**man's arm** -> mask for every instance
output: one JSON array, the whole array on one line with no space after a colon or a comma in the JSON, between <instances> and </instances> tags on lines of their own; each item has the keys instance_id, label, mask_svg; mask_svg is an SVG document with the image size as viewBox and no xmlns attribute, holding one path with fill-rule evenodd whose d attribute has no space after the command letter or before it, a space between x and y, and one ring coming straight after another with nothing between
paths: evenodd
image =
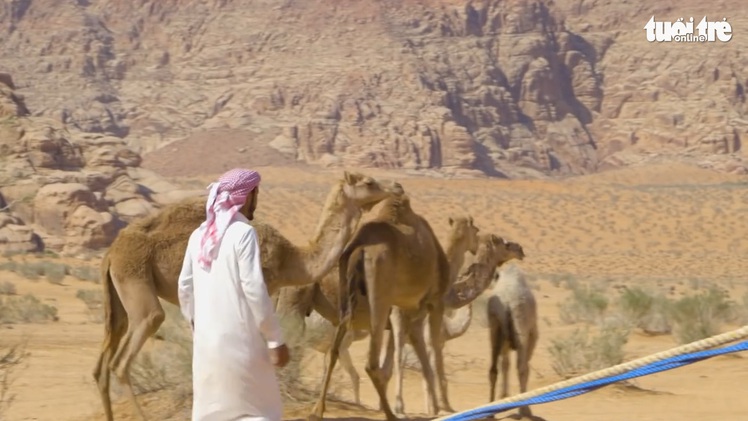
<instances>
[{"instance_id":1,"label":"man's arm","mask_svg":"<svg viewBox=\"0 0 748 421\"><path fill-rule=\"evenodd\" d=\"M273 304L266 287L262 271L259 245L255 229L251 227L242 237L237 249L239 274L241 285L258 328L272 350L284 344L281 328L275 313Z\"/></svg>"},{"instance_id":2,"label":"man's arm","mask_svg":"<svg viewBox=\"0 0 748 421\"><path fill-rule=\"evenodd\" d=\"M193 275L192 262L189 243L186 249L181 271L178 280L178 296L182 314L194 329L194 304L193 281Z\"/></svg>"}]
</instances>

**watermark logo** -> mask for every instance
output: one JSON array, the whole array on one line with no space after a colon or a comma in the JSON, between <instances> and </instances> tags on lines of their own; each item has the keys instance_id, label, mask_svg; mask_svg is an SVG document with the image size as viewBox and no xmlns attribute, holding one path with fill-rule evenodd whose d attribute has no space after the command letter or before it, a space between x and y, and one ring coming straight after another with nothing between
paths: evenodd
<instances>
[{"instance_id":1,"label":"watermark logo","mask_svg":"<svg viewBox=\"0 0 748 421\"><path fill-rule=\"evenodd\" d=\"M653 15L644 27L648 42L714 42L718 40L722 42L728 42L732 37L732 27L725 17L720 21L708 21L705 15L698 24L694 26L694 18L692 17L685 23L683 17L674 22L656 21Z\"/></svg>"}]
</instances>

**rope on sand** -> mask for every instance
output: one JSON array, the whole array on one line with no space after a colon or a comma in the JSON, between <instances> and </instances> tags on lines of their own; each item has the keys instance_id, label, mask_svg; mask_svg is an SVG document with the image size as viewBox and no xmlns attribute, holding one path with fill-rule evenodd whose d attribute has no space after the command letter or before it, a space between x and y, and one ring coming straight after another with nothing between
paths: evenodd
<instances>
[{"instance_id":1,"label":"rope on sand","mask_svg":"<svg viewBox=\"0 0 748 421\"><path fill-rule=\"evenodd\" d=\"M593 372L531 391L500 400L469 410L434 419L433 421L467 421L485 418L501 412L527 405L541 404L584 394L613 383L672 369L720 355L742 351L748 351L748 341L741 342L733 345L711 350L710 348L748 338L748 324L739 329L684 345L628 362Z\"/></svg>"}]
</instances>

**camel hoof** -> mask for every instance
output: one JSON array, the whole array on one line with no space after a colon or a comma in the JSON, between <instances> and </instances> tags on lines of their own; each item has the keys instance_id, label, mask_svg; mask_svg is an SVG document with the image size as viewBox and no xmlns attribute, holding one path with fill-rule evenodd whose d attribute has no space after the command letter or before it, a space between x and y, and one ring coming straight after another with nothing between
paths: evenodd
<instances>
[{"instance_id":1,"label":"camel hoof","mask_svg":"<svg viewBox=\"0 0 748 421\"><path fill-rule=\"evenodd\" d=\"M443 416L444 416L455 413L456 411L450 407L449 407L445 409L443 408L439 409L438 413L434 415Z\"/></svg>"},{"instance_id":2,"label":"camel hoof","mask_svg":"<svg viewBox=\"0 0 748 421\"><path fill-rule=\"evenodd\" d=\"M519 415L523 418L532 419L532 413L529 407L521 407L519 410Z\"/></svg>"},{"instance_id":3,"label":"camel hoof","mask_svg":"<svg viewBox=\"0 0 748 421\"><path fill-rule=\"evenodd\" d=\"M445 413L449 414L457 412L456 410L451 407L451 405L448 405L444 406L440 409L440 413Z\"/></svg>"}]
</instances>

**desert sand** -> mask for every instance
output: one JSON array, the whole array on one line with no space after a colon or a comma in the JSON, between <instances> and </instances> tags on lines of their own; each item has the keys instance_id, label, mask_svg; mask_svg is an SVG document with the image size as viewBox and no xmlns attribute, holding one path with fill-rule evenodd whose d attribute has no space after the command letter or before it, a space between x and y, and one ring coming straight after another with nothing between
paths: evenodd
<instances>
[{"instance_id":1,"label":"desert sand","mask_svg":"<svg viewBox=\"0 0 748 421\"><path fill-rule=\"evenodd\" d=\"M746 296L748 181L744 176L728 175L679 164L637 167L560 180L435 179L379 170L364 171L380 178L397 178L411 195L414 208L425 216L443 240L449 214L469 213L483 232L493 232L523 245L527 258L519 265L527 272L539 306L540 340L531 364L530 389L541 387L563 379L553 368L552 341L585 324L563 322L560 305L572 294L567 280L602 287L612 303L624 285L657 289L673 300L705 290L711 284L728 291L738 313L717 326L723 332L745 324ZM26 338L28 355L14 373L10 392L16 396L5 416L6 421L83 421L102 419L101 403L91 374L103 334L98 308L89 309L77 296L79 290L100 290L99 284L69 276L58 282L26 279L16 272L0 271L0 282L15 284L17 296L29 293L58 309L58 321L1 325L0 345L14 344ZM748 370L744 355L732 354L639 379L626 386L613 386L579 397L533 407L534 416L546 421L639 420L742 420L748 412L743 390ZM261 167L264 179L259 213L297 244L312 234L326 191L341 171L305 168ZM458 411L488 403L489 346L483 306L478 299L469 331L445 346L451 402ZM336 370L333 387L334 401L328 403L327 418L353 420L384 419L376 409L376 394L363 368L367 339L353 344L352 355L361 376L362 408L345 402L352 401L348 377ZM679 345L674 334L650 335L633 328L624 347L624 362ZM189 419L186 406L175 407L169 390L140 395L139 399L152 420ZM405 405L409 418L425 418L420 373L409 369L405 378ZM322 372L322 355L310 350L303 357L303 381L315 392ZM11 256L1 262L50 261L96 268L98 257L83 262L54 257ZM304 418L313 404L289 402L285 419ZM121 394L114 410L117 420L137 419ZM202 188L215 174L173 180L184 187ZM517 392L516 373L511 365L510 392ZM497 415L497 419L512 416L516 410ZM168 323L174 322L176 312L170 310ZM145 349L160 345L150 340Z\"/></svg>"}]
</instances>

